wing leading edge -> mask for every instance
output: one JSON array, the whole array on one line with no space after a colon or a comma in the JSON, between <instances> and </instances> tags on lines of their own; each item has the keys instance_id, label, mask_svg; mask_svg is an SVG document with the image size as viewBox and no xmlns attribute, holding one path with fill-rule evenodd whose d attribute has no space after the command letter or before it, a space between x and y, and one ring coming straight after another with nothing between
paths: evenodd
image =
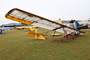
<instances>
[{"instance_id":1,"label":"wing leading edge","mask_svg":"<svg viewBox=\"0 0 90 60\"><path fill-rule=\"evenodd\" d=\"M74 32L77 33L85 33L83 31L79 31L71 28L65 25L61 24L58 23L53 21L40 16L30 13L20 9L16 8L15 8L11 10L5 15L6 18L16 21L29 25L31 24L32 25L36 26L47 29L52 30L56 30L58 32L64 33L63 29L64 27L64 30L68 31L67 32L67 34Z\"/></svg>"}]
</instances>

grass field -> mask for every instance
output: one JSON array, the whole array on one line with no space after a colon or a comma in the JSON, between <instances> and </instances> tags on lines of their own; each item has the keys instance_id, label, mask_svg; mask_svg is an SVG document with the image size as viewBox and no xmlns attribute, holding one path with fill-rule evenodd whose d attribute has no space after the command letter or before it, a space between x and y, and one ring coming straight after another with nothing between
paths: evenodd
<instances>
[{"instance_id":1,"label":"grass field","mask_svg":"<svg viewBox=\"0 0 90 60\"><path fill-rule=\"evenodd\" d=\"M0 60L90 60L90 29L88 29L82 30L86 32L86 34L81 35L75 40L68 40L67 42L63 43L60 41L51 41L50 38L51 38L50 36L46 37L48 39L44 40L36 40L32 37L27 36L27 32L24 30L18 30L15 29L11 30L6 32L8 33L4 34L0 34ZM41 32L45 31L41 29L42 30Z\"/></svg>"}]
</instances>

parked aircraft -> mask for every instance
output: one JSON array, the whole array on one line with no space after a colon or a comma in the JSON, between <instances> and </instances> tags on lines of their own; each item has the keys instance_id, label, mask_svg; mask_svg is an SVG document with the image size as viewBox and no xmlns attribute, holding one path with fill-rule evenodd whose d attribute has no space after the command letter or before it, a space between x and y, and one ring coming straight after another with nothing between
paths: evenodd
<instances>
[{"instance_id":1,"label":"parked aircraft","mask_svg":"<svg viewBox=\"0 0 90 60\"><path fill-rule=\"evenodd\" d=\"M4 31L6 31L10 30L15 28L13 27L0 27L0 34L7 33Z\"/></svg>"},{"instance_id":2,"label":"parked aircraft","mask_svg":"<svg viewBox=\"0 0 90 60\"><path fill-rule=\"evenodd\" d=\"M81 33L85 33L85 32L77 30L67 26L53 21L40 16L36 15L32 13L27 12L23 10L16 8L15 8L11 10L5 15L6 18L12 20L23 23L29 25L31 25L39 27L50 30L47 32L54 31L54 35L56 31L62 33L66 34L65 35L64 37L56 39L53 38L50 40L54 41L59 40L63 40L74 39L78 37ZM29 32L29 36L33 36L37 38L35 39L43 39L42 35L43 36L48 36L45 34L37 33ZM74 34L71 34L72 33Z\"/></svg>"},{"instance_id":3,"label":"parked aircraft","mask_svg":"<svg viewBox=\"0 0 90 60\"><path fill-rule=\"evenodd\" d=\"M74 20L72 20L69 22L74 24L72 25L74 29L78 30L82 29L86 29L90 28L90 25L87 24L83 26L78 23L78 21Z\"/></svg>"}]
</instances>

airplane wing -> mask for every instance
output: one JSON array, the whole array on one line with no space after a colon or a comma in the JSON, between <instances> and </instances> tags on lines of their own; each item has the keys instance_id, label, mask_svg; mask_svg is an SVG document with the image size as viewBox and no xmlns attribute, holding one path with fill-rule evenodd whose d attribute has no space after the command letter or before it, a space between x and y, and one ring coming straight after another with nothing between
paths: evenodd
<instances>
[{"instance_id":1,"label":"airplane wing","mask_svg":"<svg viewBox=\"0 0 90 60\"><path fill-rule=\"evenodd\" d=\"M63 29L64 27L64 30L68 31L67 32L67 34L74 32L77 33L85 33L83 31L79 31L75 29L72 29L72 28L62 24L60 24L51 20L45 18L34 14L32 13L27 12L23 10L16 8L12 9L5 15L6 18L16 21L29 25L31 24L32 25L36 26L47 29L52 30L56 30L58 32L64 33Z\"/></svg>"}]
</instances>

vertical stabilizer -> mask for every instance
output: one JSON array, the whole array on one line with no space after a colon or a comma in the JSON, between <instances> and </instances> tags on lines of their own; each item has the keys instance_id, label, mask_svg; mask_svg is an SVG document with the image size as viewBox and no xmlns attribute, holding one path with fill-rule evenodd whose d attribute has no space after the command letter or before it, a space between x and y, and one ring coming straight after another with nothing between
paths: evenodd
<instances>
[{"instance_id":1,"label":"vertical stabilizer","mask_svg":"<svg viewBox=\"0 0 90 60\"><path fill-rule=\"evenodd\" d=\"M74 21L74 28L77 29L79 28L80 24L76 21Z\"/></svg>"},{"instance_id":2,"label":"vertical stabilizer","mask_svg":"<svg viewBox=\"0 0 90 60\"><path fill-rule=\"evenodd\" d=\"M75 29L78 29L76 30L81 29L88 29L88 26L87 25L83 26L82 26L76 21L74 21L74 25Z\"/></svg>"}]
</instances>

